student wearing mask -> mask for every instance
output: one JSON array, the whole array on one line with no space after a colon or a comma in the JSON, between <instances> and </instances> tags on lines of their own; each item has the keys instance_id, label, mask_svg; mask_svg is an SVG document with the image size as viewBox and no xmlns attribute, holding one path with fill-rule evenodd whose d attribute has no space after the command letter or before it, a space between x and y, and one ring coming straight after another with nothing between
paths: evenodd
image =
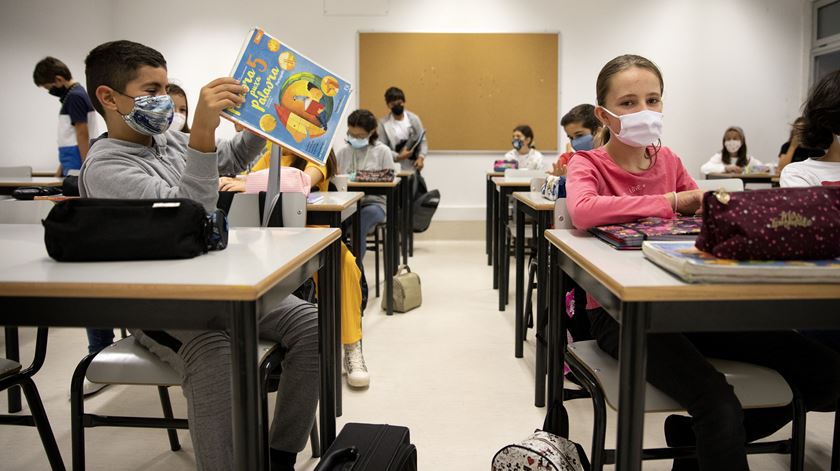
<instances>
[{"instance_id":1,"label":"student wearing mask","mask_svg":"<svg viewBox=\"0 0 840 471\"><path fill-rule=\"evenodd\" d=\"M394 168L394 161L392 157L392 151L378 139L377 128L377 120L371 111L360 109L352 112L347 118L348 130L346 141L348 145L337 152L336 157L339 174L354 174L359 170L380 170ZM361 233L364 237L378 224L386 221L386 204L385 197L380 195L366 195L362 200L360 217L361 221ZM364 242L361 246L361 253L359 258L363 260L366 248Z\"/></svg>"},{"instance_id":2,"label":"student wearing mask","mask_svg":"<svg viewBox=\"0 0 840 471\"><path fill-rule=\"evenodd\" d=\"M170 131L180 131L186 133L190 133L190 128L188 122L189 111L186 93L181 87L173 83L167 85L166 90L170 97L172 98L175 108L172 122L169 128Z\"/></svg>"},{"instance_id":3,"label":"student wearing mask","mask_svg":"<svg viewBox=\"0 0 840 471\"><path fill-rule=\"evenodd\" d=\"M389 87L385 93L385 101L390 113L382 119L378 127L379 140L390 149L394 162L398 162L403 170L422 170L424 166L424 159L428 152L428 145L421 120L417 115L405 109L406 98L404 92L396 87ZM416 153L411 150L417 146ZM416 154L416 159L411 158Z\"/></svg>"},{"instance_id":4,"label":"student wearing mask","mask_svg":"<svg viewBox=\"0 0 840 471\"><path fill-rule=\"evenodd\" d=\"M597 147L596 138L598 132L601 128L601 124L596 117L594 113L595 107L590 104L582 104L574 107L561 118L561 125L564 129L569 140L571 149L559 156L556 162L552 164L551 174L557 176L565 176L567 171L568 162L574 153L580 151L587 151Z\"/></svg>"},{"instance_id":5,"label":"student wearing mask","mask_svg":"<svg viewBox=\"0 0 840 471\"><path fill-rule=\"evenodd\" d=\"M740 127L732 126L727 129L722 138L722 147L720 151L712 156L709 161L701 166L701 172L705 175L712 173L732 173L739 174L744 173L747 168L756 165L763 165L760 161L748 154L746 141L744 132Z\"/></svg>"},{"instance_id":6,"label":"student wearing mask","mask_svg":"<svg viewBox=\"0 0 840 471\"><path fill-rule=\"evenodd\" d=\"M543 170L543 156L534 146L534 133L530 126L526 125L518 125L513 131L511 144L513 148L505 154L504 159L517 161L519 169L538 170Z\"/></svg>"},{"instance_id":7,"label":"student wearing mask","mask_svg":"<svg viewBox=\"0 0 840 471\"><path fill-rule=\"evenodd\" d=\"M791 420L791 407L744 410L726 379L708 362L707 357L749 362L775 369L801 394L806 410L833 410L840 393L840 355L796 332L672 333L648 334L646 380L680 404L692 417L673 415L665 420L665 436L669 446L697 445L697 458L675 460L673 470L736 471L748 470L745 444L774 433ZM575 153L569 164L567 206L572 220L579 229L627 222L650 216L670 218L680 214L694 214L701 205L702 193L686 171L679 157L661 143L664 82L660 70L648 59L634 55L624 55L611 60L601 69L596 82L597 104L596 115L604 125L602 132L604 145L594 150ZM620 325L589 295L586 308L592 335L604 351L616 359L619 354Z\"/></svg>"}]
</instances>

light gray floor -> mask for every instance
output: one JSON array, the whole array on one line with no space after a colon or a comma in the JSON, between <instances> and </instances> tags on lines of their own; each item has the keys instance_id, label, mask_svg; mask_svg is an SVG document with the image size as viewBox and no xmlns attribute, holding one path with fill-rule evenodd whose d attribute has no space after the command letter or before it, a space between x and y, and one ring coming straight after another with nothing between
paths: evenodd
<instances>
[{"instance_id":1,"label":"light gray floor","mask_svg":"<svg viewBox=\"0 0 840 471\"><path fill-rule=\"evenodd\" d=\"M417 446L420 470L487 470L497 448L524 438L541 426L545 410L533 406L534 335L530 334L523 359L513 358L513 304L503 314L497 311L497 292L491 289L491 270L486 264L483 241L458 242L418 240L410 267L422 276L424 301L421 309L387 318L379 309L379 299L372 299L364 319L366 359L373 379L369 390L358 391L344 389L344 416L339 419L339 427L349 421L398 424L410 427L412 439ZM164 430L98 428L87 430L88 470L174 470L195 468L191 444L187 432L180 432L184 451L170 452ZM72 370L85 352L85 336L81 329L55 329L51 331L47 363L36 379L66 464L71 464L68 389ZM34 428L0 426L0 469L41 470L49 468ZM111 387L85 402L87 408L104 413L124 415L159 414L159 404L154 387ZM833 414L812 414L808 416L807 470L828 469ZM591 409L587 399L568 403L573 438L588 448L592 429ZM663 445L662 424L665 415L649 415L645 425L645 443L652 446ZM786 457L767 455L749 459L754 470L784 470L789 465ZM185 416L184 398L178 389L172 391L176 415ZM307 449L300 455L298 470L311 470L316 466ZM23 333L25 359L34 343L31 329ZM645 470L668 470L669 462L647 462ZM614 443L615 415L609 415L608 447ZM367 275L373 283L373 257L368 257ZM8 405L4 392L0 404L4 411Z\"/></svg>"}]
</instances>

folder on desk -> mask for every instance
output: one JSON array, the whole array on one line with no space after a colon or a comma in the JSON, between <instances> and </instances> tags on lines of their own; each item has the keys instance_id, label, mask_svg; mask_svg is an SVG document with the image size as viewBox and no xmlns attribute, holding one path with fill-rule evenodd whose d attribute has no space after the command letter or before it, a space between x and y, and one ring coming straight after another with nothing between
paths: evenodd
<instances>
[{"instance_id":1,"label":"folder on desk","mask_svg":"<svg viewBox=\"0 0 840 471\"><path fill-rule=\"evenodd\" d=\"M602 226L590 229L591 234L608 243L618 250L638 250L642 248L642 244L645 240L656 241L693 240L699 235L702 222L701 217L682 217L673 219L655 218L645 218L636 222Z\"/></svg>"}]
</instances>

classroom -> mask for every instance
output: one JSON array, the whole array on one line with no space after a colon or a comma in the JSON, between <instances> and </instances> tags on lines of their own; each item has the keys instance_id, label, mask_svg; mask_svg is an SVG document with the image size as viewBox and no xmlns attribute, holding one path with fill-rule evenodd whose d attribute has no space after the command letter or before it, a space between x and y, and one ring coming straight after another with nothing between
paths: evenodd
<instances>
[{"instance_id":1,"label":"classroom","mask_svg":"<svg viewBox=\"0 0 840 471\"><path fill-rule=\"evenodd\" d=\"M0 329L0 469L19 470L537 470L840 470L840 0L519 0L408 0L222 1L30 0L3 2L0 61L6 71L0 98L12 111L0 115Z\"/></svg>"}]
</instances>

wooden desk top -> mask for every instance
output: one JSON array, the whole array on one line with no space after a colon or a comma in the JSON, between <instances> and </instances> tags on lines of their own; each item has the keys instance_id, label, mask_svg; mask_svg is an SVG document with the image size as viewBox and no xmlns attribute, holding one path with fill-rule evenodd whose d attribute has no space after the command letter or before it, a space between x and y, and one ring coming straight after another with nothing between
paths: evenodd
<instances>
[{"instance_id":1,"label":"wooden desk top","mask_svg":"<svg viewBox=\"0 0 840 471\"><path fill-rule=\"evenodd\" d=\"M492 180L494 184L498 187L530 187L531 178L524 179L522 178L511 178L509 179L505 177L493 177Z\"/></svg>"},{"instance_id":2,"label":"wooden desk top","mask_svg":"<svg viewBox=\"0 0 840 471\"><path fill-rule=\"evenodd\" d=\"M142 299L215 300L254 301L341 236L340 230L333 228L250 228L232 229L229 234L229 246L224 250L211 252L191 259L151 261L66 263L53 260L48 256L44 243L44 228L40 225L0 225L0 296L67 297Z\"/></svg>"},{"instance_id":3,"label":"wooden desk top","mask_svg":"<svg viewBox=\"0 0 840 471\"><path fill-rule=\"evenodd\" d=\"M22 177L0 177L0 187L24 187L35 186L50 187L61 186L63 182L63 179L52 177L32 177L28 178Z\"/></svg>"},{"instance_id":4,"label":"wooden desk top","mask_svg":"<svg viewBox=\"0 0 840 471\"><path fill-rule=\"evenodd\" d=\"M399 177L406 177L413 176L416 172L412 170L399 170L396 175Z\"/></svg>"},{"instance_id":5,"label":"wooden desk top","mask_svg":"<svg viewBox=\"0 0 840 471\"><path fill-rule=\"evenodd\" d=\"M555 202L547 199L541 195L543 193L535 192L515 192L512 194L515 199L532 208L538 211L553 211L555 207Z\"/></svg>"},{"instance_id":6,"label":"wooden desk top","mask_svg":"<svg viewBox=\"0 0 840 471\"><path fill-rule=\"evenodd\" d=\"M691 284L685 283L645 258L641 251L618 251L586 232L574 230L549 230L544 233L549 241L588 272L622 301L662 301L749 300L816 299L840 299L840 284L715 284L705 283Z\"/></svg>"},{"instance_id":7,"label":"wooden desk top","mask_svg":"<svg viewBox=\"0 0 840 471\"><path fill-rule=\"evenodd\" d=\"M770 180L775 177L778 178L778 174L764 173L751 173L747 174L731 173L710 173L706 175L706 179L715 179L738 178L744 180Z\"/></svg>"},{"instance_id":8,"label":"wooden desk top","mask_svg":"<svg viewBox=\"0 0 840 471\"><path fill-rule=\"evenodd\" d=\"M359 188L373 188L377 187L384 188L392 188L397 186L400 182L402 178L397 177L393 181L389 182L368 182L348 181L348 187Z\"/></svg>"},{"instance_id":9,"label":"wooden desk top","mask_svg":"<svg viewBox=\"0 0 840 471\"><path fill-rule=\"evenodd\" d=\"M502 171L487 171L486 174L486 176L488 179L492 177L499 177L504 176L505 173Z\"/></svg>"},{"instance_id":10,"label":"wooden desk top","mask_svg":"<svg viewBox=\"0 0 840 471\"><path fill-rule=\"evenodd\" d=\"M37 171L33 171L32 174L33 177L54 177L57 171L53 170L39 170Z\"/></svg>"},{"instance_id":11,"label":"wooden desk top","mask_svg":"<svg viewBox=\"0 0 840 471\"><path fill-rule=\"evenodd\" d=\"M323 199L315 203L307 203L307 211L312 212L340 212L345 210L352 206L365 195L363 192L323 192L318 194L323 195Z\"/></svg>"}]
</instances>

